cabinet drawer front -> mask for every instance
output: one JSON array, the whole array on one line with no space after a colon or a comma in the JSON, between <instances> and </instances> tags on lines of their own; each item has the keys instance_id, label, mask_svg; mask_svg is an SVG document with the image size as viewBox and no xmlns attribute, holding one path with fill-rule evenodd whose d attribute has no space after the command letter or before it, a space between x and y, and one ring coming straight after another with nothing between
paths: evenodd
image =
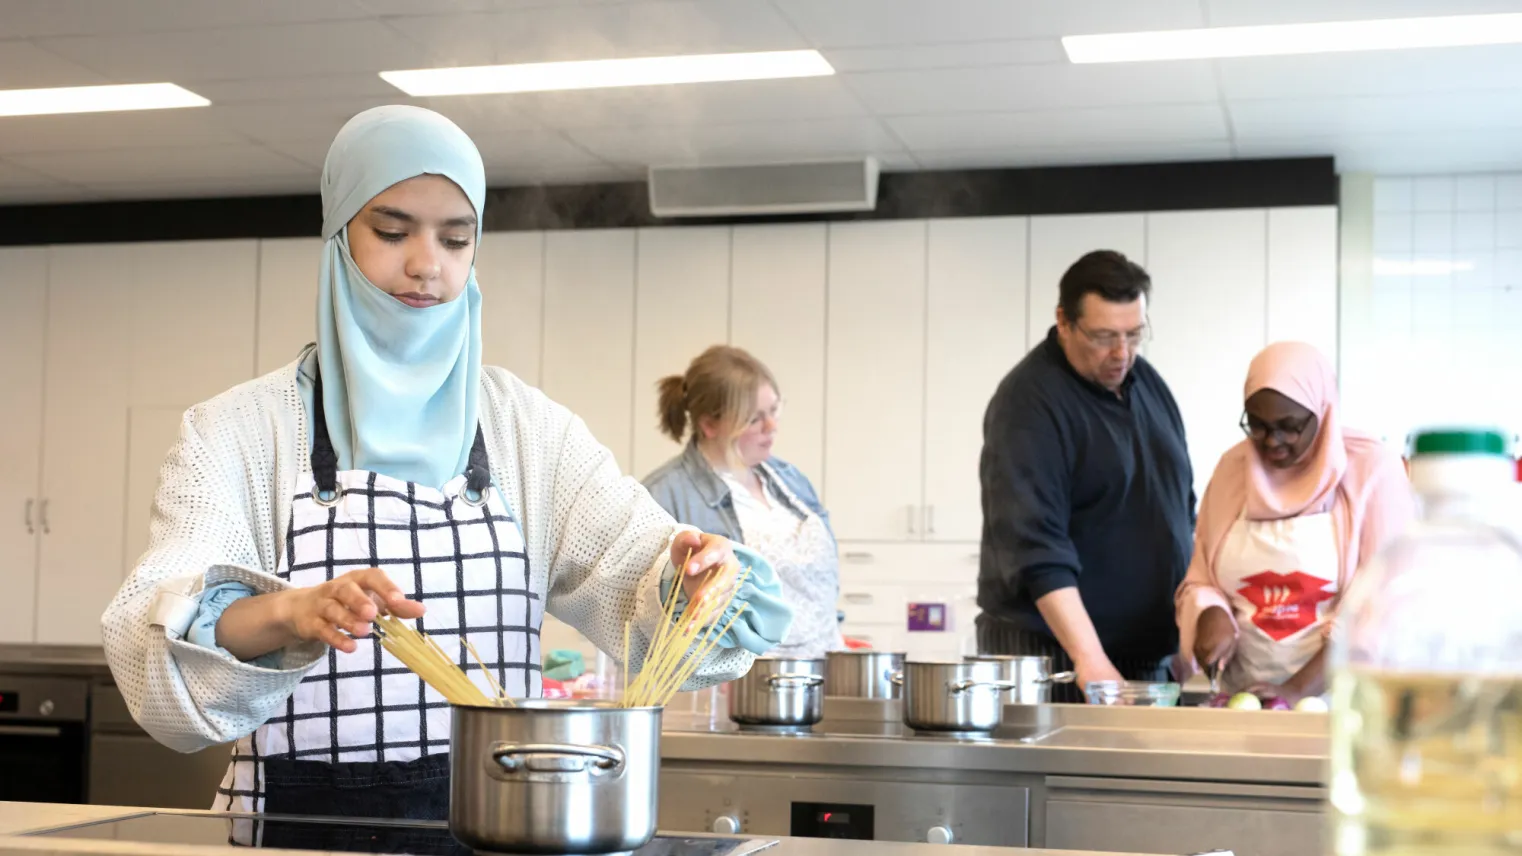
<instances>
[{"instance_id":1,"label":"cabinet drawer front","mask_svg":"<svg viewBox=\"0 0 1522 856\"><path fill-rule=\"evenodd\" d=\"M843 587L850 584L976 583L978 572L978 546L971 544L896 544L877 542L847 542L840 545L840 570Z\"/></svg>"},{"instance_id":2,"label":"cabinet drawer front","mask_svg":"<svg viewBox=\"0 0 1522 856\"><path fill-rule=\"evenodd\" d=\"M838 607L844 614L846 623L881 624L902 627L906 625L907 593L903 587L890 585L867 585L842 583Z\"/></svg>"}]
</instances>

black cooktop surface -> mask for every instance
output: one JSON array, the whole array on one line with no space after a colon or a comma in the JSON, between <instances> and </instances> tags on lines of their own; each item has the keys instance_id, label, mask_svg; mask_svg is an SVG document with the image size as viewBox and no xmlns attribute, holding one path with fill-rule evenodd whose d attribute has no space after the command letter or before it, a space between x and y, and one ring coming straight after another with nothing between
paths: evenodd
<instances>
[{"instance_id":1,"label":"black cooktop surface","mask_svg":"<svg viewBox=\"0 0 1522 856\"><path fill-rule=\"evenodd\" d=\"M359 853L471 856L472 850L454 839L444 823L405 823L385 821L353 821L324 818L257 816L216 816L158 813L36 833L48 837L212 846L255 847ZM755 852L749 845L758 842L757 838L675 837L661 835L637 851L635 856L724 856L739 852Z\"/></svg>"}]
</instances>

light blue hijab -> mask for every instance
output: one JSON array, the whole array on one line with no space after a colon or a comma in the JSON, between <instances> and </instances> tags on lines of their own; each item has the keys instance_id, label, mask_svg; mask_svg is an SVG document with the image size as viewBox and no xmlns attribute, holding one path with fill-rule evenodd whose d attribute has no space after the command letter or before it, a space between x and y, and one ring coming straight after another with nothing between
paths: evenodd
<instances>
[{"instance_id":1,"label":"light blue hijab","mask_svg":"<svg viewBox=\"0 0 1522 856\"><path fill-rule=\"evenodd\" d=\"M411 106L385 106L361 112L343 126L329 149L322 175L324 257L321 262L316 357L321 374L325 419L341 470L367 470L437 488L464 471L477 427L477 401L481 363L480 296L473 264L463 293L453 301L424 308L409 307L370 283L350 256L346 225L370 200L396 183L424 174L445 176L461 188L475 209L479 244L485 189L484 167L476 146L458 126L433 111Z\"/></svg>"}]
</instances>

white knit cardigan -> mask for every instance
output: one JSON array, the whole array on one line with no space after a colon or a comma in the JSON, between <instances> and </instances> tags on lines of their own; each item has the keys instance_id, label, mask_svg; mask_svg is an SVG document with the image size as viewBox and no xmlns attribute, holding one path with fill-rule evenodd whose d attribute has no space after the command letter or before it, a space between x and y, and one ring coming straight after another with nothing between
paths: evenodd
<instances>
[{"instance_id":1,"label":"white knit cardigan","mask_svg":"<svg viewBox=\"0 0 1522 856\"><path fill-rule=\"evenodd\" d=\"M177 751L190 752L237 739L255 730L282 707L305 673L326 654L326 645L312 643L283 650L279 669L262 668L183 640L205 587L224 581L240 580L262 593L289 587L273 573L282 554L297 477L310 470L307 418L297 378L304 358L273 373L238 386L186 412L178 441L163 464L152 514L150 546L101 619L106 657L132 715L149 734ZM624 625L632 619L630 670L637 672L662 617L658 594L676 524L636 480L622 475L609 450L596 441L582 420L502 368L484 368L478 408L496 485L523 527L533 590L543 598L548 612L575 627L601 649L623 660ZM748 671L755 655L736 647L714 651L685 688L698 688L738 677Z\"/></svg>"}]
</instances>

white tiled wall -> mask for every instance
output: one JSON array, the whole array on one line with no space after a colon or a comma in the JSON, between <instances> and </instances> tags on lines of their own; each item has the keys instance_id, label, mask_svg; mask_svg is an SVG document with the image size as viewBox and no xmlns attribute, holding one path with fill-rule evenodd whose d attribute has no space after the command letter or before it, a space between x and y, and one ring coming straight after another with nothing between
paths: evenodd
<instances>
[{"instance_id":1,"label":"white tiled wall","mask_svg":"<svg viewBox=\"0 0 1522 856\"><path fill-rule=\"evenodd\" d=\"M1522 358L1518 343L1522 327L1522 174L1476 174L1452 176L1381 176L1374 180L1372 317L1370 346L1342 353L1345 376L1352 362L1363 384L1378 387L1360 390L1347 422L1398 442L1414 427L1438 423L1481 422L1522 432Z\"/></svg>"}]
</instances>

